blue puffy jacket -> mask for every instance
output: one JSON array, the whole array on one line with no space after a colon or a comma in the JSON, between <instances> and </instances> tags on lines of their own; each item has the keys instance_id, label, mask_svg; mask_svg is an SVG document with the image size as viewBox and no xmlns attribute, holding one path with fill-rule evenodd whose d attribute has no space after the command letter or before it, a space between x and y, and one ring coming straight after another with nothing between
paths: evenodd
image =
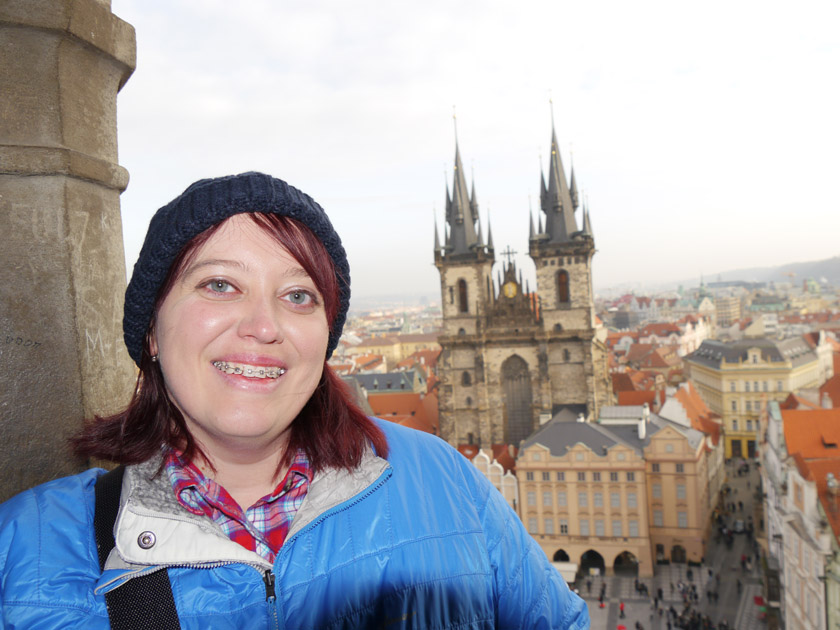
<instances>
[{"instance_id":1,"label":"blue puffy jacket","mask_svg":"<svg viewBox=\"0 0 840 630\"><path fill-rule=\"evenodd\" d=\"M511 628L589 629L588 612L582 600L572 593L500 495L468 461L438 438L382 422L392 452L387 461L370 453L353 473L332 470L316 475L274 565L230 540L209 520L180 509L165 475L154 475L158 461L128 467L123 483L122 502L115 526L116 546L101 574L93 534L94 484L102 470L92 470L28 490L0 506L0 604L3 629L93 629L109 627L103 593L138 575L167 566L182 628L312 629L405 628ZM146 531L154 534L155 545L141 547L137 539Z\"/></svg>"}]
</instances>

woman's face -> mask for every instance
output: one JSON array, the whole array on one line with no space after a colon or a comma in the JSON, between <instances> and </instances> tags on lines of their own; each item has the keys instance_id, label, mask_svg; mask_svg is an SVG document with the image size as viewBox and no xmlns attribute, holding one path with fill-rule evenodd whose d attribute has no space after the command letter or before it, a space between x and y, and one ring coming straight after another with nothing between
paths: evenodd
<instances>
[{"instance_id":1,"label":"woman's face","mask_svg":"<svg viewBox=\"0 0 840 630\"><path fill-rule=\"evenodd\" d=\"M184 417L189 431L211 458L225 450L283 449L289 426L311 396L322 375L329 333L323 300L314 283L297 261L277 242L244 215L236 215L225 222L196 253L158 309L151 345L152 354L157 354L169 395Z\"/></svg>"}]
</instances>

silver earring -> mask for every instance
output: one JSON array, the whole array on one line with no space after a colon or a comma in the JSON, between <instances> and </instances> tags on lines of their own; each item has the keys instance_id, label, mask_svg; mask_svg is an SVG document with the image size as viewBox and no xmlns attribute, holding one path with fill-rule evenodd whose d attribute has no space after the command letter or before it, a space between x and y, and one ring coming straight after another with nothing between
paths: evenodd
<instances>
[{"instance_id":1,"label":"silver earring","mask_svg":"<svg viewBox=\"0 0 840 630\"><path fill-rule=\"evenodd\" d=\"M159 362L158 361L158 354L155 354L150 357L152 362L155 363Z\"/></svg>"}]
</instances>

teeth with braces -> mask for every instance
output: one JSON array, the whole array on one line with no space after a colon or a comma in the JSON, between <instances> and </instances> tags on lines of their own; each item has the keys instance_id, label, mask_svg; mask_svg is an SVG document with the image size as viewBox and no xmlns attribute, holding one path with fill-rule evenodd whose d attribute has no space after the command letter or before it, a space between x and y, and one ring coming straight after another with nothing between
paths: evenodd
<instances>
[{"instance_id":1,"label":"teeth with braces","mask_svg":"<svg viewBox=\"0 0 840 630\"><path fill-rule=\"evenodd\" d=\"M242 364L220 361L214 361L213 364L217 369L228 374L241 375L252 378L268 378L275 379L287 372L285 368L273 367L260 367Z\"/></svg>"}]
</instances>

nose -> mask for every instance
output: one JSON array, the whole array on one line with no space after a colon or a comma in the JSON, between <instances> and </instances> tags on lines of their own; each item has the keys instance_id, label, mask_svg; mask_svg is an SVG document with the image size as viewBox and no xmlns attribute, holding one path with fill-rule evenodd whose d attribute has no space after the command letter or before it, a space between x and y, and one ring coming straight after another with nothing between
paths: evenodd
<instances>
[{"instance_id":1,"label":"nose","mask_svg":"<svg viewBox=\"0 0 840 630\"><path fill-rule=\"evenodd\" d=\"M261 343L279 343L283 341L282 325L279 310L272 297L254 296L243 302L243 310L237 331L240 337L253 339Z\"/></svg>"}]
</instances>

